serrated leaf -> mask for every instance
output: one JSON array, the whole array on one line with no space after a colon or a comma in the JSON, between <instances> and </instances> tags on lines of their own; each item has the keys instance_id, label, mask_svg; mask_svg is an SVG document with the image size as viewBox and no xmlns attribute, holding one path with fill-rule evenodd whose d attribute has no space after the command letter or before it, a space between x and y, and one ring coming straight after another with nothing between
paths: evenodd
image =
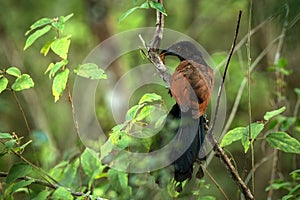
<instances>
[{"instance_id":1,"label":"serrated leaf","mask_svg":"<svg viewBox=\"0 0 300 200\"><path fill-rule=\"evenodd\" d=\"M69 49L70 43L70 36L65 36L67 37L64 37L57 39L50 44L52 45L50 45L53 52L59 56L63 59L67 59L67 54Z\"/></svg>"},{"instance_id":2,"label":"serrated leaf","mask_svg":"<svg viewBox=\"0 0 300 200\"><path fill-rule=\"evenodd\" d=\"M263 129L264 128L264 124L260 123L252 123L251 126L251 138L253 142L259 134ZM242 144L244 148L244 149L245 154L248 150L250 146L249 135L249 127L248 125L245 129L245 131L242 137Z\"/></svg>"},{"instance_id":3,"label":"serrated leaf","mask_svg":"<svg viewBox=\"0 0 300 200\"><path fill-rule=\"evenodd\" d=\"M11 88L15 91L20 91L26 89L28 89L34 87L34 83L31 77L27 74L22 74L21 76L16 79Z\"/></svg>"},{"instance_id":4,"label":"serrated leaf","mask_svg":"<svg viewBox=\"0 0 300 200\"><path fill-rule=\"evenodd\" d=\"M161 101L162 99L162 97L161 96L156 94L157 93L147 93L143 95L139 101L138 105L139 104L142 104L147 102L150 103L148 102Z\"/></svg>"},{"instance_id":5,"label":"serrated leaf","mask_svg":"<svg viewBox=\"0 0 300 200\"><path fill-rule=\"evenodd\" d=\"M99 158L98 160L98 155L93 150L86 148L82 154L81 157L81 164L82 168L86 175L88 175L90 178L94 178L92 176L96 170L100 168L101 164Z\"/></svg>"},{"instance_id":6,"label":"serrated leaf","mask_svg":"<svg viewBox=\"0 0 300 200\"><path fill-rule=\"evenodd\" d=\"M59 188L55 190L51 197L51 199L56 200L73 200L73 196L72 195L69 191L62 187L59 187Z\"/></svg>"},{"instance_id":7,"label":"serrated leaf","mask_svg":"<svg viewBox=\"0 0 300 200\"><path fill-rule=\"evenodd\" d=\"M88 63L80 65L79 65L77 69L74 70L74 73L80 76L85 78L96 79L106 79L107 77L103 69L99 68L96 64L92 63Z\"/></svg>"},{"instance_id":8,"label":"serrated leaf","mask_svg":"<svg viewBox=\"0 0 300 200\"><path fill-rule=\"evenodd\" d=\"M284 105L282 108L272 111L266 112L265 116L264 114L264 119L267 120L271 119L272 117L276 116L285 111L286 107Z\"/></svg>"},{"instance_id":9,"label":"serrated leaf","mask_svg":"<svg viewBox=\"0 0 300 200\"><path fill-rule=\"evenodd\" d=\"M53 81L52 88L52 93L55 98L55 102L57 102L58 101L60 96L61 96L63 92L66 87L67 82L69 73L69 69L66 68L65 70L61 72L56 75Z\"/></svg>"},{"instance_id":10,"label":"serrated leaf","mask_svg":"<svg viewBox=\"0 0 300 200\"><path fill-rule=\"evenodd\" d=\"M47 43L43 44L45 45L41 48L40 53L43 54L45 57L47 55L50 49L51 45L54 40L50 40L52 41L48 41Z\"/></svg>"},{"instance_id":11,"label":"serrated leaf","mask_svg":"<svg viewBox=\"0 0 300 200\"><path fill-rule=\"evenodd\" d=\"M269 143L271 147L276 148L287 153L293 153L300 154L300 142L296 139L292 137L288 134L284 132L276 132L269 134L266 138L267 142Z\"/></svg>"},{"instance_id":12,"label":"serrated leaf","mask_svg":"<svg viewBox=\"0 0 300 200\"><path fill-rule=\"evenodd\" d=\"M12 194L16 192L18 189L23 188L33 183L35 181L33 180L21 180L21 181L14 183L10 189L10 193Z\"/></svg>"},{"instance_id":13,"label":"serrated leaf","mask_svg":"<svg viewBox=\"0 0 300 200\"><path fill-rule=\"evenodd\" d=\"M61 180L59 182L63 185L67 187L71 187L73 184L76 178L76 175L78 171L79 164L79 160L78 158L73 162L69 163L66 168L65 168L63 172L63 176Z\"/></svg>"},{"instance_id":14,"label":"serrated leaf","mask_svg":"<svg viewBox=\"0 0 300 200\"><path fill-rule=\"evenodd\" d=\"M49 75L49 77L54 77L58 70L59 70L66 65L67 65L68 61L69 60L63 60L59 62L56 62L51 68Z\"/></svg>"},{"instance_id":15,"label":"serrated leaf","mask_svg":"<svg viewBox=\"0 0 300 200\"><path fill-rule=\"evenodd\" d=\"M0 78L0 93L2 93L7 87L8 83L8 79L4 77Z\"/></svg>"},{"instance_id":16,"label":"serrated leaf","mask_svg":"<svg viewBox=\"0 0 300 200\"><path fill-rule=\"evenodd\" d=\"M10 169L6 178L6 183L9 184L16 180L17 179L23 177L27 175L32 172L32 167L29 165L25 163L16 163L18 164L14 164Z\"/></svg>"},{"instance_id":17,"label":"serrated leaf","mask_svg":"<svg viewBox=\"0 0 300 200\"><path fill-rule=\"evenodd\" d=\"M50 31L51 27L52 26L48 25L44 27L43 28L36 31L28 37L25 43L24 50L25 50L29 47L39 38L45 34Z\"/></svg>"},{"instance_id":18,"label":"serrated leaf","mask_svg":"<svg viewBox=\"0 0 300 200\"><path fill-rule=\"evenodd\" d=\"M14 136L9 133L0 133L0 139L9 139L14 138L12 137Z\"/></svg>"},{"instance_id":19,"label":"serrated leaf","mask_svg":"<svg viewBox=\"0 0 300 200\"><path fill-rule=\"evenodd\" d=\"M245 129L247 128L244 127L238 127L234 129L233 129L226 133L226 134L223 138L220 145L222 147L228 146L229 145L233 142L241 139L243 135L246 131Z\"/></svg>"},{"instance_id":20,"label":"serrated leaf","mask_svg":"<svg viewBox=\"0 0 300 200\"><path fill-rule=\"evenodd\" d=\"M31 31L35 29L46 25L51 23L52 21L52 19L48 18L43 18L41 19L40 19L30 26L30 30L29 30L24 34L27 35L31 32Z\"/></svg>"},{"instance_id":21,"label":"serrated leaf","mask_svg":"<svg viewBox=\"0 0 300 200\"><path fill-rule=\"evenodd\" d=\"M16 77L20 77L21 75L21 71L16 67L11 67L7 69L6 72L8 74Z\"/></svg>"},{"instance_id":22,"label":"serrated leaf","mask_svg":"<svg viewBox=\"0 0 300 200\"><path fill-rule=\"evenodd\" d=\"M165 9L161 3L153 1L149 1L150 7L155 9L159 11L166 16L167 16L166 10Z\"/></svg>"}]
</instances>

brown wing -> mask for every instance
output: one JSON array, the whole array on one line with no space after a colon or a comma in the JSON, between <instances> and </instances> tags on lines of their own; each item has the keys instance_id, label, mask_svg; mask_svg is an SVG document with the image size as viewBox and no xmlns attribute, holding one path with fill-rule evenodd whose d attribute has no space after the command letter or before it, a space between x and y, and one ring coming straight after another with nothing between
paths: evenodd
<instances>
[{"instance_id":1,"label":"brown wing","mask_svg":"<svg viewBox=\"0 0 300 200\"><path fill-rule=\"evenodd\" d=\"M179 66L176 69L171 78L170 82L170 86L171 92L183 112L186 112L191 109L193 118L198 118L204 114L208 105L211 93L213 86L213 81L214 75L212 70L210 67L194 62L190 60L185 60L180 62Z\"/></svg>"}]
</instances>

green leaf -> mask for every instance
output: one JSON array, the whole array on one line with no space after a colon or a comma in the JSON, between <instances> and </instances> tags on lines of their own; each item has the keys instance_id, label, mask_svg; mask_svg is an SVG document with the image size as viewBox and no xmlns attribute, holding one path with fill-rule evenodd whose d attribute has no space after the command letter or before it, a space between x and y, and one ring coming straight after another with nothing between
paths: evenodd
<instances>
[{"instance_id":1,"label":"green leaf","mask_svg":"<svg viewBox=\"0 0 300 200\"><path fill-rule=\"evenodd\" d=\"M40 53L44 55L45 57L47 55L50 49L51 45L52 44L54 40L53 40L46 42L42 48L41 47Z\"/></svg>"},{"instance_id":2,"label":"green leaf","mask_svg":"<svg viewBox=\"0 0 300 200\"><path fill-rule=\"evenodd\" d=\"M153 8L159 11L166 16L167 16L166 10L165 9L162 5L161 3L152 1L149 1L151 8Z\"/></svg>"},{"instance_id":3,"label":"green leaf","mask_svg":"<svg viewBox=\"0 0 300 200\"><path fill-rule=\"evenodd\" d=\"M245 131L246 133L245 127L238 127L234 129L229 131L224 137L222 140L221 144L219 145L222 147L228 146L229 145L233 142L241 139L244 133Z\"/></svg>"},{"instance_id":4,"label":"green leaf","mask_svg":"<svg viewBox=\"0 0 300 200\"><path fill-rule=\"evenodd\" d=\"M88 63L80 65L79 65L77 69L74 70L74 73L80 76L85 78L96 79L106 79L107 77L103 69L99 68L96 64L92 63Z\"/></svg>"},{"instance_id":5,"label":"green leaf","mask_svg":"<svg viewBox=\"0 0 300 200\"><path fill-rule=\"evenodd\" d=\"M70 43L70 36L67 36L57 39L50 44L52 45L50 45L53 52L59 56L63 59L67 59L67 54L69 49Z\"/></svg>"},{"instance_id":6,"label":"green leaf","mask_svg":"<svg viewBox=\"0 0 300 200\"><path fill-rule=\"evenodd\" d=\"M156 106L150 105L146 105L148 106L144 106L140 111L136 117L136 120L139 121L143 120L149 116L156 110L155 107Z\"/></svg>"},{"instance_id":7,"label":"green leaf","mask_svg":"<svg viewBox=\"0 0 300 200\"><path fill-rule=\"evenodd\" d=\"M12 137L14 136L9 133L0 133L0 139L9 139L14 138Z\"/></svg>"},{"instance_id":8,"label":"green leaf","mask_svg":"<svg viewBox=\"0 0 300 200\"><path fill-rule=\"evenodd\" d=\"M144 107L143 103L142 105L136 105L132 107L127 111L125 119L127 120L125 121L129 121L135 118L137 114L138 111L143 107Z\"/></svg>"},{"instance_id":9,"label":"green leaf","mask_svg":"<svg viewBox=\"0 0 300 200\"><path fill-rule=\"evenodd\" d=\"M51 192L49 191L43 190L45 191L38 192L40 193L31 200L47 200L47 198Z\"/></svg>"},{"instance_id":10,"label":"green leaf","mask_svg":"<svg viewBox=\"0 0 300 200\"><path fill-rule=\"evenodd\" d=\"M35 29L46 25L51 23L52 21L52 19L50 18L43 18L41 19L40 19L30 26L30 30L29 30L24 34L27 35L31 32L31 31Z\"/></svg>"},{"instance_id":11,"label":"green leaf","mask_svg":"<svg viewBox=\"0 0 300 200\"><path fill-rule=\"evenodd\" d=\"M52 88L52 93L55 99L55 103L56 102L58 101L60 96L61 96L63 92L66 87L67 82L69 73L69 69L66 68L65 70L56 75L53 81Z\"/></svg>"},{"instance_id":12,"label":"green leaf","mask_svg":"<svg viewBox=\"0 0 300 200\"><path fill-rule=\"evenodd\" d=\"M60 16L60 17L54 19L51 25L56 29L58 30L60 34L63 32L65 25L65 20L64 16Z\"/></svg>"},{"instance_id":13,"label":"green leaf","mask_svg":"<svg viewBox=\"0 0 300 200\"><path fill-rule=\"evenodd\" d=\"M273 111L267 112L266 113L264 116L264 119L267 120L271 119L272 117L276 116L285 111L286 107L284 106L281 108Z\"/></svg>"},{"instance_id":14,"label":"green leaf","mask_svg":"<svg viewBox=\"0 0 300 200\"><path fill-rule=\"evenodd\" d=\"M288 134L284 132L276 132L269 134L266 138L267 142L269 143L271 147L276 148L287 153L293 153L300 154L300 142L296 139L292 137Z\"/></svg>"},{"instance_id":15,"label":"green leaf","mask_svg":"<svg viewBox=\"0 0 300 200\"><path fill-rule=\"evenodd\" d=\"M161 101L162 99L162 97L161 96L156 94L157 93L147 93L143 95L139 101L138 105L139 104L142 104L148 102L148 103L151 102L149 103L156 101Z\"/></svg>"},{"instance_id":16,"label":"green leaf","mask_svg":"<svg viewBox=\"0 0 300 200\"><path fill-rule=\"evenodd\" d=\"M11 189L10 189L12 194L16 192L18 189L23 188L26 186L27 186L34 182L34 180L22 180L18 182L17 182L12 185Z\"/></svg>"},{"instance_id":17,"label":"green leaf","mask_svg":"<svg viewBox=\"0 0 300 200\"><path fill-rule=\"evenodd\" d=\"M59 187L59 188L55 190L51 197L51 199L56 200L73 200L73 196L72 195L69 191L62 187Z\"/></svg>"},{"instance_id":18,"label":"green leaf","mask_svg":"<svg viewBox=\"0 0 300 200\"><path fill-rule=\"evenodd\" d=\"M300 99L300 88L295 88L294 90L297 95L299 101Z\"/></svg>"},{"instance_id":19,"label":"green leaf","mask_svg":"<svg viewBox=\"0 0 300 200\"><path fill-rule=\"evenodd\" d=\"M284 132L285 131L286 131L296 122L296 118L294 117L287 117L282 123L280 127L280 130Z\"/></svg>"},{"instance_id":20,"label":"green leaf","mask_svg":"<svg viewBox=\"0 0 300 200\"><path fill-rule=\"evenodd\" d=\"M15 67L11 67L7 69L6 72L8 74L16 77L20 77L21 75L21 71L17 68Z\"/></svg>"},{"instance_id":21,"label":"green leaf","mask_svg":"<svg viewBox=\"0 0 300 200\"><path fill-rule=\"evenodd\" d=\"M117 191L121 191L128 187L128 174L122 171L119 171L111 168L111 169L108 170L108 178L111 184Z\"/></svg>"},{"instance_id":22,"label":"green leaf","mask_svg":"<svg viewBox=\"0 0 300 200\"><path fill-rule=\"evenodd\" d=\"M9 184L16 180L17 179L23 177L27 175L32 172L32 167L25 163L16 163L18 164L14 164L10 169L6 178L6 183Z\"/></svg>"},{"instance_id":23,"label":"green leaf","mask_svg":"<svg viewBox=\"0 0 300 200\"><path fill-rule=\"evenodd\" d=\"M121 23L125 18L136 10L140 8L137 6L135 7L134 7L128 10L123 14L121 16L119 19L119 23Z\"/></svg>"},{"instance_id":24,"label":"green leaf","mask_svg":"<svg viewBox=\"0 0 300 200\"><path fill-rule=\"evenodd\" d=\"M253 142L255 139L263 129L264 128L264 124L260 123L252 123L251 126L251 138ZM247 152L250 146L249 135L249 127L248 125L245 129L245 131L242 137L242 144L244 148L245 153Z\"/></svg>"},{"instance_id":25,"label":"green leaf","mask_svg":"<svg viewBox=\"0 0 300 200\"><path fill-rule=\"evenodd\" d=\"M16 140L10 140L6 142L5 143L6 150L7 148L8 150L12 149L15 144L16 144Z\"/></svg>"},{"instance_id":26,"label":"green leaf","mask_svg":"<svg viewBox=\"0 0 300 200\"><path fill-rule=\"evenodd\" d=\"M59 182L63 185L67 187L72 187L73 184L76 178L76 175L78 171L79 164L79 160L78 158L73 162L69 163L66 168L65 168L63 172L63 176L61 180Z\"/></svg>"},{"instance_id":27,"label":"green leaf","mask_svg":"<svg viewBox=\"0 0 300 200\"><path fill-rule=\"evenodd\" d=\"M21 76L16 79L12 86L12 89L15 91L20 91L26 89L28 89L34 87L34 83L31 77L27 74L22 74Z\"/></svg>"},{"instance_id":28,"label":"green leaf","mask_svg":"<svg viewBox=\"0 0 300 200\"><path fill-rule=\"evenodd\" d=\"M63 67L67 65L68 61L69 60L63 60L59 62L56 62L51 68L49 75L50 78L55 76L56 72L62 68Z\"/></svg>"},{"instance_id":29,"label":"green leaf","mask_svg":"<svg viewBox=\"0 0 300 200\"><path fill-rule=\"evenodd\" d=\"M278 66L281 68L285 68L287 65L287 60L283 58L280 58L278 61Z\"/></svg>"},{"instance_id":30,"label":"green leaf","mask_svg":"<svg viewBox=\"0 0 300 200\"><path fill-rule=\"evenodd\" d=\"M7 87L8 83L8 79L4 77L0 78L0 93L2 93Z\"/></svg>"},{"instance_id":31,"label":"green leaf","mask_svg":"<svg viewBox=\"0 0 300 200\"><path fill-rule=\"evenodd\" d=\"M139 8L146 9L150 8L149 7L149 3L147 2L145 2L139 6Z\"/></svg>"},{"instance_id":32,"label":"green leaf","mask_svg":"<svg viewBox=\"0 0 300 200\"><path fill-rule=\"evenodd\" d=\"M74 16L74 14L72 13L64 17L64 22L67 22L70 18Z\"/></svg>"},{"instance_id":33,"label":"green leaf","mask_svg":"<svg viewBox=\"0 0 300 200\"><path fill-rule=\"evenodd\" d=\"M48 25L44 27L43 28L38 30L32 34L28 37L25 43L24 50L25 50L29 47L39 38L45 34L50 31L51 27L52 26Z\"/></svg>"},{"instance_id":34,"label":"green leaf","mask_svg":"<svg viewBox=\"0 0 300 200\"><path fill-rule=\"evenodd\" d=\"M92 178L93 175L96 170L100 168L101 164L99 160L99 158L96 152L95 152L90 149L86 148L82 154L81 157L81 164L82 168L86 175Z\"/></svg>"}]
</instances>

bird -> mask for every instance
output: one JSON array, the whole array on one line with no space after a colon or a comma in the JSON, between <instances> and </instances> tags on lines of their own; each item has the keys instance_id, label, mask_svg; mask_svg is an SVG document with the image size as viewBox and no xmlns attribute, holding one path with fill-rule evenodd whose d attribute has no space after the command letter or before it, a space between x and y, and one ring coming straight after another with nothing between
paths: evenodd
<instances>
[{"instance_id":1,"label":"bird","mask_svg":"<svg viewBox=\"0 0 300 200\"><path fill-rule=\"evenodd\" d=\"M161 51L159 56L164 64L166 56L175 56L180 60L179 64L170 78L169 94L175 99L176 103L173 105L166 118L166 125L169 126L168 131L178 132L177 139L185 144L189 145L184 152L179 152L175 148L171 156L177 156L172 163L174 167L174 180L177 184L176 189L177 193L182 191L182 182L189 180L192 178L194 163L199 160L205 160L205 156L202 158L198 157L203 148L203 144L205 137L205 133L207 129L207 121L204 115L208 106L214 83L214 72L208 65L203 58L202 54L198 48L191 41L180 41ZM170 120L179 119L181 118L189 119L186 123L176 127L170 127ZM203 173L202 168L200 167L196 175L197 178L203 178Z\"/></svg>"}]
</instances>

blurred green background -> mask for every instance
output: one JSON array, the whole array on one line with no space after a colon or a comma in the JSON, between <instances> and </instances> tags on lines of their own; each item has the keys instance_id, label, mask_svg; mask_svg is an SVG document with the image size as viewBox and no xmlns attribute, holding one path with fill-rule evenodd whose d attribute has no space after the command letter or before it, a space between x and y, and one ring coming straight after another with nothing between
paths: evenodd
<instances>
[{"instance_id":1,"label":"blurred green background","mask_svg":"<svg viewBox=\"0 0 300 200\"><path fill-rule=\"evenodd\" d=\"M25 153L26 157L34 161L38 159L45 169L49 169L61 160L70 158L78 153L81 145L74 127L71 110L67 95L63 96L59 102L54 103L51 93L51 81L43 74L49 63L56 59L55 55L44 57L39 53L41 46L45 40L41 39L27 51L23 51L26 38L24 34L32 23L42 17L53 17L75 13L66 26L65 33L72 35L69 57L69 67L74 68L80 64L92 49L102 41L117 33L135 28L155 26L155 9L138 10L119 23L120 16L127 10L134 6L135 1L138 5L143 1L121 0L74 0L70 1L56 0L51 1L23 0L0 0L0 69L12 66L20 67L24 73L30 74L35 82L35 87L18 94L33 133L28 136L22 116L11 93L5 92L0 95L0 132L14 132L28 139L34 139L33 143L34 149L28 148ZM278 106L276 92L276 78L275 73L268 70L273 64L278 43L271 44L282 32L286 14L286 4L290 8L287 19L288 25L284 38L281 55L287 62L287 69L293 72L284 79L284 85L282 93L284 97L279 104L287 107L286 115L292 117L297 99L294 88L300 88L300 56L300 22L300 1L296 0L283 1L271 0L253 0L253 28L263 24L255 33L251 39L251 54L253 62L267 46L271 45L265 56L257 63L257 67L251 76L251 85L252 121L262 120L265 112L274 109ZM238 12L241 8L243 12L238 42L246 35L248 28L248 1L236 0L223 1L219 0L165 0L164 5L168 15L165 19L165 27L188 35L200 43L212 57L217 67L226 57L231 45ZM227 108L227 118L230 113L241 83L247 72L247 61L246 46L244 43L235 54L230 65L226 82ZM140 56L139 52L134 52L121 58L108 69L109 78L117 80L125 73L135 66L149 62ZM217 159L208 165L208 169L227 193L236 196L237 187ZM109 106L104 102L107 95L104 90L100 88L101 96L97 101L97 116L106 134L115 124ZM269 183L271 167L271 159L265 165L256 171L256 196L265 199L267 194L264 189ZM250 169L250 156L242 153L240 144L234 144L229 149L235 158L241 174L245 177ZM244 90L236 115L230 128L247 125L248 121L247 90ZM279 171L284 175L299 165L299 156L295 158L285 154L279 164ZM6 156L0 159L0 171L7 171L17 158ZM212 194L219 199L223 197L207 176L205 180L211 185L210 189L202 191L205 194ZM157 91L149 86L135 92L131 103L133 104L141 97L141 93L146 92ZM167 100L167 105L171 105L172 101L168 96L164 88L160 86L161 93ZM257 160L261 159L260 150L265 145L258 142L255 147L257 151ZM299 139L299 132L295 131L292 135ZM71 77L71 87L74 80ZM223 66L219 69L222 73Z\"/></svg>"}]
</instances>

